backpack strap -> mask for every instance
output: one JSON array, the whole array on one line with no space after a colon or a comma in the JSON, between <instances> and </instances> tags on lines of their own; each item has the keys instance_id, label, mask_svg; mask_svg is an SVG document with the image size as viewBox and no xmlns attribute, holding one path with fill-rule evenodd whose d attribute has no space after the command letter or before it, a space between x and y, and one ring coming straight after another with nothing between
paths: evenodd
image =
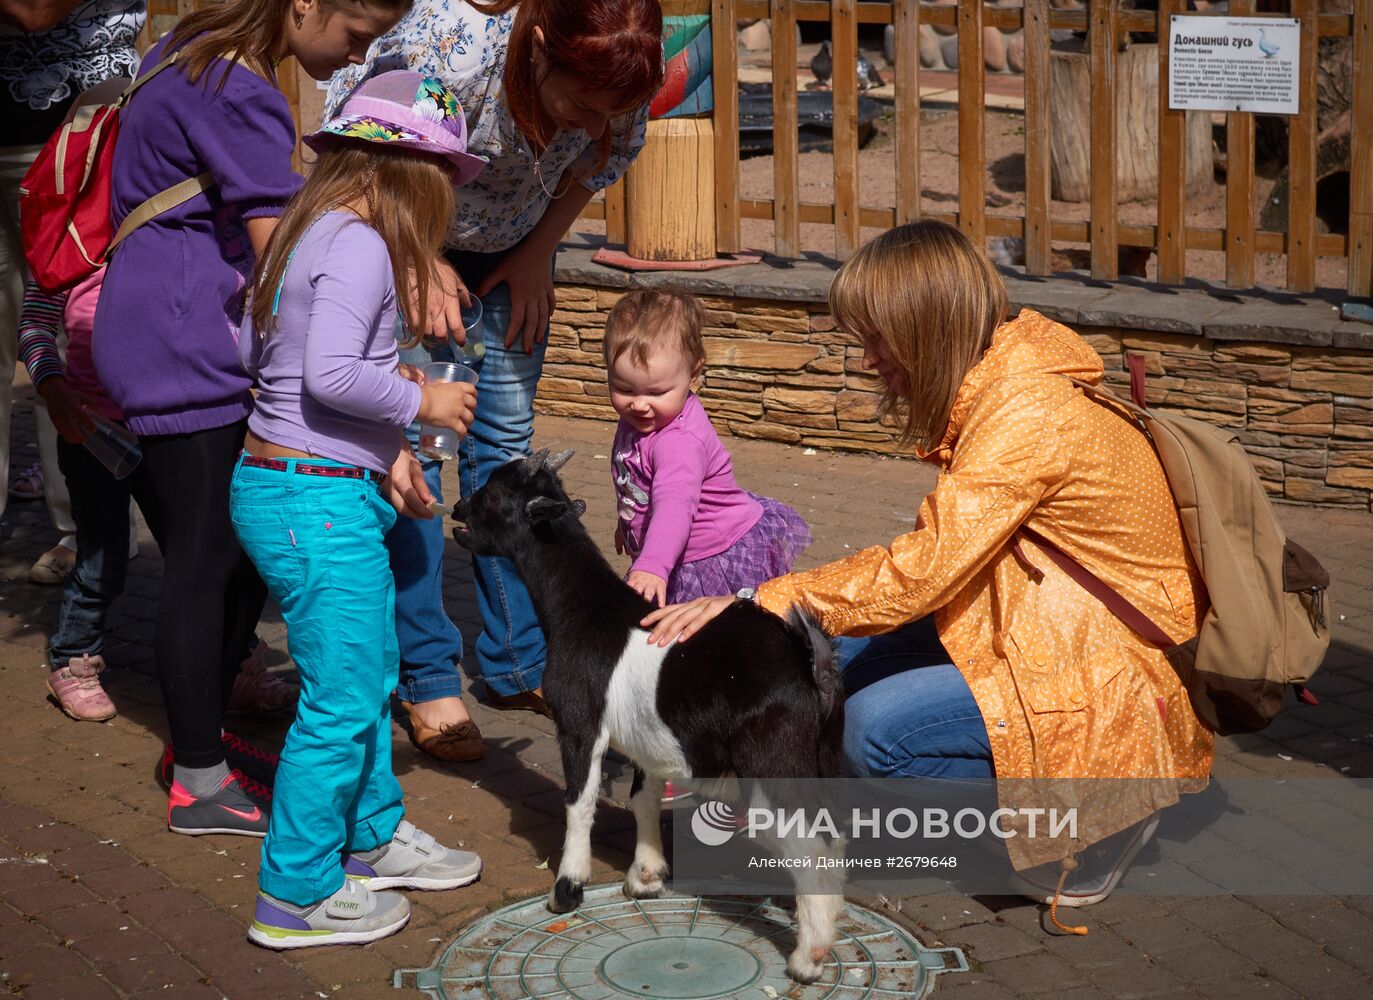
<instances>
[{"instance_id":1,"label":"backpack strap","mask_svg":"<svg viewBox=\"0 0 1373 1000\"><path fill-rule=\"evenodd\" d=\"M1061 570L1100 602L1125 625L1147 642L1163 651L1178 645L1164 630L1126 598L1063 550L1033 529L1023 526L1019 530L1048 556Z\"/></svg>"},{"instance_id":2,"label":"backpack strap","mask_svg":"<svg viewBox=\"0 0 1373 1000\"><path fill-rule=\"evenodd\" d=\"M1124 410L1147 434L1147 424L1153 417L1143 405L1123 398L1101 385L1088 382L1067 376L1063 376L1070 382L1090 397L1107 402ZM1133 375L1132 377L1132 396L1133 394Z\"/></svg>"},{"instance_id":3,"label":"backpack strap","mask_svg":"<svg viewBox=\"0 0 1373 1000\"><path fill-rule=\"evenodd\" d=\"M134 208L124 219L105 252L104 263L108 262L117 246L134 231L155 217L180 205L215 186L213 175L207 171L185 180L152 196ZM148 72L133 81L120 98L117 107L125 106L137 89L177 61L182 51L178 49ZM219 57L243 67L259 76L263 75L241 57L231 60L226 55ZM90 258L78 239L77 246L90 264ZM69 225L72 235L76 235L73 227Z\"/></svg>"},{"instance_id":4,"label":"backpack strap","mask_svg":"<svg viewBox=\"0 0 1373 1000\"><path fill-rule=\"evenodd\" d=\"M110 243L105 255L107 261L121 241L138 228L155 217L178 206L215 186L213 175L207 171L183 181L150 197L136 207L125 218Z\"/></svg>"},{"instance_id":5,"label":"backpack strap","mask_svg":"<svg viewBox=\"0 0 1373 1000\"><path fill-rule=\"evenodd\" d=\"M118 100L117 106L121 108L128 103L134 93L146 83L161 72L175 63L181 54L181 49L178 49L157 63L151 70L133 80Z\"/></svg>"}]
</instances>

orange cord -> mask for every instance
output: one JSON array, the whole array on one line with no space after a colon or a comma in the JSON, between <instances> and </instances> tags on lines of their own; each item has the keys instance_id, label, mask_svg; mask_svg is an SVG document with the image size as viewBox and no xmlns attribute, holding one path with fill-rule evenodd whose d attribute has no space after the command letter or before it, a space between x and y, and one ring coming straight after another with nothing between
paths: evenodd
<instances>
[{"instance_id":1,"label":"orange cord","mask_svg":"<svg viewBox=\"0 0 1373 1000\"><path fill-rule=\"evenodd\" d=\"M1089 928L1085 926L1068 926L1059 921L1056 914L1057 906L1068 874L1078 867L1076 860L1070 856L1061 861L1061 872L1050 908L1050 916L1051 922L1056 929L1066 934L1084 936L1089 933Z\"/></svg>"}]
</instances>

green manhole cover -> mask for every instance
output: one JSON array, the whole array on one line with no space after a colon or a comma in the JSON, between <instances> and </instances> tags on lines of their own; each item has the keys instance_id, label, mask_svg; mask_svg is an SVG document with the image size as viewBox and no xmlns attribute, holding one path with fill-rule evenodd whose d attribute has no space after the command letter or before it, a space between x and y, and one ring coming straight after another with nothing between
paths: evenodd
<instances>
[{"instance_id":1,"label":"green manhole cover","mask_svg":"<svg viewBox=\"0 0 1373 1000\"><path fill-rule=\"evenodd\" d=\"M794 943L794 914L768 900L674 896L638 901L626 898L618 884L587 888L580 910L562 917L548 913L542 897L509 906L482 918L464 930L427 969L400 969L395 976L396 987L412 984L436 1000L464 998L566 998L570 1000L607 1000L626 997L695 1000L781 996L806 999L923 998L943 971L968 971L964 955L956 948L926 949L905 929L873 911L849 903L841 917L837 942L820 981L802 988L785 975L786 956Z\"/></svg>"}]
</instances>

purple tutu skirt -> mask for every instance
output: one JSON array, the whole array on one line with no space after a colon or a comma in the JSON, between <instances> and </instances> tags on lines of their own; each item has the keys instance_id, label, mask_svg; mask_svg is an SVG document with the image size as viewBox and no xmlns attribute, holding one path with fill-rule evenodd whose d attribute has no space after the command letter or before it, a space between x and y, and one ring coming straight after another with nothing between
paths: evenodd
<instances>
[{"instance_id":1,"label":"purple tutu skirt","mask_svg":"<svg viewBox=\"0 0 1373 1000\"><path fill-rule=\"evenodd\" d=\"M702 596L731 596L744 587L756 587L765 581L790 573L798 556L811 544L811 535L807 524L792 508L774 499L749 493L764 508L760 519L733 545L719 554L682 564L670 576L667 586L667 602L671 604L686 602Z\"/></svg>"}]
</instances>

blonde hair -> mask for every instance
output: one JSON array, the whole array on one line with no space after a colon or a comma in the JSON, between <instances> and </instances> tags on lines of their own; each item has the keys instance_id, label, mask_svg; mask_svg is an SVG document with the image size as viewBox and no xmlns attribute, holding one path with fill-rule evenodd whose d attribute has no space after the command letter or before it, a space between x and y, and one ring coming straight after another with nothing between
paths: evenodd
<instances>
[{"instance_id":1,"label":"blonde hair","mask_svg":"<svg viewBox=\"0 0 1373 1000\"><path fill-rule=\"evenodd\" d=\"M427 300L436 257L442 246L448 220L453 216L454 191L449 168L437 157L359 140L339 139L323 150L303 186L289 201L255 270L251 314L255 331L263 336L276 326L273 303L293 249L314 221L326 212L365 199L371 218L364 222L378 233L388 250L399 307L413 336L406 346L416 343L425 317L417 312Z\"/></svg>"},{"instance_id":2,"label":"blonde hair","mask_svg":"<svg viewBox=\"0 0 1373 1000\"><path fill-rule=\"evenodd\" d=\"M635 290L626 294L611 309L606 322L603 350L607 368L611 368L627 351L635 365L646 369L649 354L665 346L676 346L696 372L704 366L705 354L702 333L704 317L696 297L677 292L650 290Z\"/></svg>"},{"instance_id":3,"label":"blonde hair","mask_svg":"<svg viewBox=\"0 0 1373 1000\"><path fill-rule=\"evenodd\" d=\"M958 391L966 375L989 346L994 332L1005 320L1009 305L1003 280L984 252L959 229L941 222L923 221L894 228L865 245L841 267L829 291L829 306L837 324L857 336L865 348L881 341L899 368L903 378L884 392L879 412L899 418L901 442L930 452L942 441Z\"/></svg>"}]
</instances>

